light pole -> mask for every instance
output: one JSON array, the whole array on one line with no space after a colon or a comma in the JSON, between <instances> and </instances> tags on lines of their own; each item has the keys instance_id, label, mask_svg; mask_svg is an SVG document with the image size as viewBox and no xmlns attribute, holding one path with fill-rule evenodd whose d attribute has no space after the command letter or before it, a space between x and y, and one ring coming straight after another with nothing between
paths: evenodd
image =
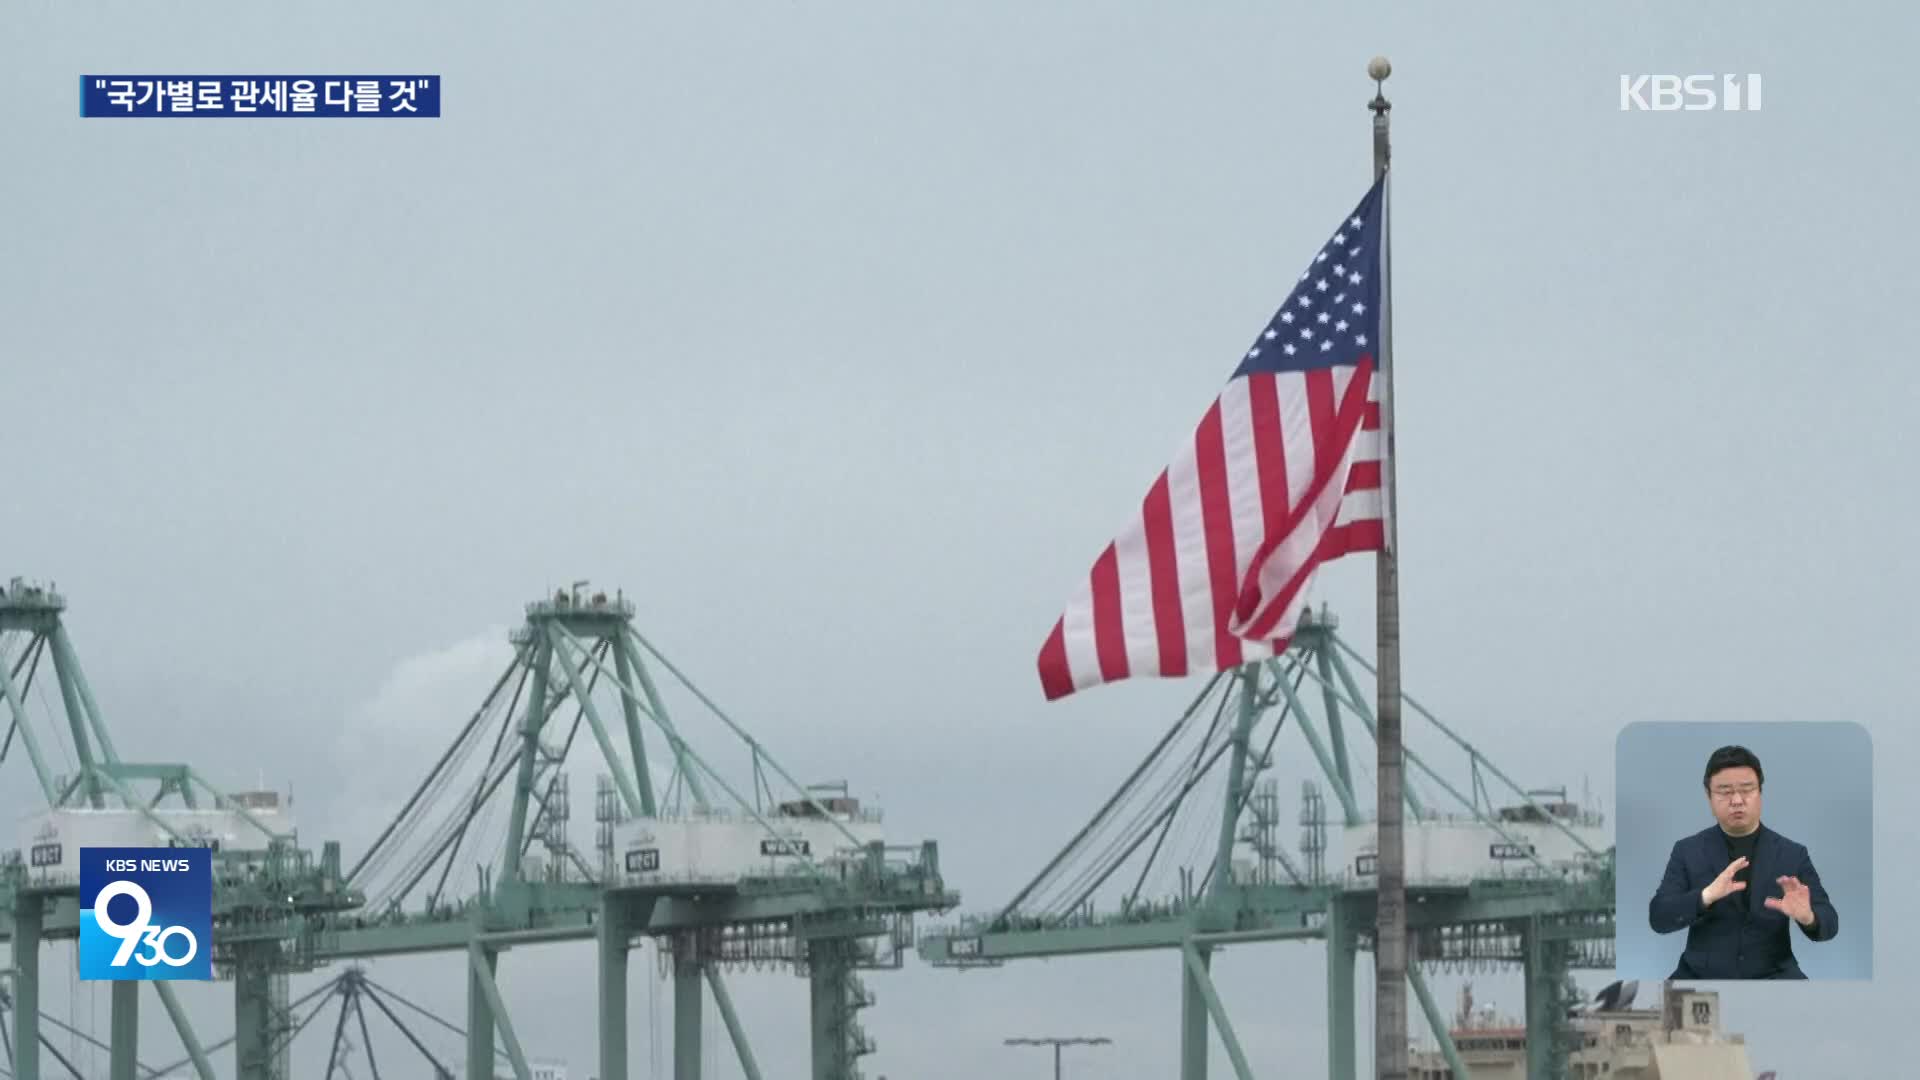
<instances>
[{"instance_id":1,"label":"light pole","mask_svg":"<svg viewBox=\"0 0 1920 1080\"><path fill-rule=\"evenodd\" d=\"M1043 1037L1039 1038L1008 1038L1004 1040L1006 1046L1052 1046L1054 1055L1054 1080L1062 1080L1062 1047L1070 1045L1110 1045L1112 1040L1106 1037Z\"/></svg>"}]
</instances>

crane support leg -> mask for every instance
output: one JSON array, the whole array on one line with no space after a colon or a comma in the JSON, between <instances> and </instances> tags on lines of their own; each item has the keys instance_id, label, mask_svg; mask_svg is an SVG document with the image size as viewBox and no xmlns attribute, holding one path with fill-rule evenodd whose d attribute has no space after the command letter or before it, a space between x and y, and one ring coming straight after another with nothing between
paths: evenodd
<instances>
[{"instance_id":1,"label":"crane support leg","mask_svg":"<svg viewBox=\"0 0 1920 1080\"><path fill-rule=\"evenodd\" d=\"M236 1067L238 1080L268 1080L272 1068L270 997L270 971L256 950L243 947L236 954L234 991L235 1007Z\"/></svg>"},{"instance_id":2,"label":"crane support leg","mask_svg":"<svg viewBox=\"0 0 1920 1080\"><path fill-rule=\"evenodd\" d=\"M857 1059L871 1050L856 1019L857 1012L871 1002L854 971L853 942L844 939L820 938L809 943L812 1062L811 1080L854 1080L858 1076Z\"/></svg>"},{"instance_id":3,"label":"crane support leg","mask_svg":"<svg viewBox=\"0 0 1920 1080\"><path fill-rule=\"evenodd\" d=\"M627 1009L629 918L627 902L617 894L602 895L597 921L597 939L596 944L599 993L599 1080L627 1080L628 1056Z\"/></svg>"},{"instance_id":4,"label":"crane support leg","mask_svg":"<svg viewBox=\"0 0 1920 1080\"><path fill-rule=\"evenodd\" d=\"M1203 996L1191 964L1187 961L1183 949L1181 1011L1181 1065L1180 1080L1206 1080L1208 1068L1208 1019ZM1196 950L1198 963L1203 971L1210 962L1212 949Z\"/></svg>"},{"instance_id":5,"label":"crane support leg","mask_svg":"<svg viewBox=\"0 0 1920 1080\"><path fill-rule=\"evenodd\" d=\"M761 1074L748 1042L745 1030L734 1008L731 997L717 968L709 967L706 973L709 986L714 996L717 1007L739 1059L744 1076L749 1080L762 1080Z\"/></svg>"},{"instance_id":6,"label":"crane support leg","mask_svg":"<svg viewBox=\"0 0 1920 1080\"><path fill-rule=\"evenodd\" d=\"M136 1080L136 1063L139 1031L138 1012L140 982L128 980L112 982L110 1001L110 1033L109 1080Z\"/></svg>"},{"instance_id":7,"label":"crane support leg","mask_svg":"<svg viewBox=\"0 0 1920 1080\"><path fill-rule=\"evenodd\" d=\"M521 881L521 853L525 845L528 803L532 796L536 764L540 755L540 733L547 719L548 676L552 661L550 640L542 638L534 648L530 698L520 727L522 746L519 757L502 876L504 882Z\"/></svg>"},{"instance_id":8,"label":"crane support leg","mask_svg":"<svg viewBox=\"0 0 1920 1080\"><path fill-rule=\"evenodd\" d=\"M73 658L61 648L62 639L56 638L51 641L55 672L71 731L75 756L78 760L78 779L88 799L88 804L96 809L103 807L101 780L95 769L95 762L84 711L73 676Z\"/></svg>"},{"instance_id":9,"label":"crane support leg","mask_svg":"<svg viewBox=\"0 0 1920 1080\"><path fill-rule=\"evenodd\" d=\"M1328 725L1328 732L1334 756L1338 786L1351 791L1354 785L1348 757L1348 748L1340 714L1338 696L1334 690L1331 650L1323 638L1312 649L1320 677ZM1349 824L1357 823L1350 819Z\"/></svg>"},{"instance_id":10,"label":"crane support leg","mask_svg":"<svg viewBox=\"0 0 1920 1080\"><path fill-rule=\"evenodd\" d=\"M1565 992L1568 963L1568 944L1565 940L1548 939L1542 919L1534 915L1524 926L1524 969L1527 1024L1527 1075L1530 1080L1555 1080L1565 1074L1568 1047L1565 1041L1565 1017L1570 1003Z\"/></svg>"},{"instance_id":11,"label":"crane support leg","mask_svg":"<svg viewBox=\"0 0 1920 1080\"><path fill-rule=\"evenodd\" d=\"M1409 982L1425 1015L1430 1028L1435 1035L1440 1049L1455 1077L1466 1077L1470 1075L1452 1039L1447 1021L1437 1005L1418 965L1410 964L1408 968Z\"/></svg>"},{"instance_id":12,"label":"crane support leg","mask_svg":"<svg viewBox=\"0 0 1920 1080\"><path fill-rule=\"evenodd\" d=\"M517 1080L531 1080L531 1071L514 1030L495 981L494 970L497 966L498 951L489 949L478 942L471 942L469 946L470 994L477 989L484 1000L483 1004L489 1018L488 1029L497 1025ZM470 1080L492 1080L491 1029L486 1044L480 1048L485 1064L479 1077L472 1077L472 1071L476 1054L473 1033L470 1028L468 1045ZM470 1020L473 1014L473 1006L470 998Z\"/></svg>"},{"instance_id":13,"label":"crane support leg","mask_svg":"<svg viewBox=\"0 0 1920 1080\"><path fill-rule=\"evenodd\" d=\"M652 817L657 813L651 775L648 768L647 759L637 703L625 689L633 685L633 668L624 642L616 639L613 650L624 720L637 784L642 804L642 815Z\"/></svg>"},{"instance_id":14,"label":"crane support leg","mask_svg":"<svg viewBox=\"0 0 1920 1080\"><path fill-rule=\"evenodd\" d=\"M481 976L478 970L470 965L468 976L466 1075L467 1080L494 1080L492 1045L494 1040L493 1018L484 993L480 986ZM496 962L497 953L488 953L485 958L486 965L490 967Z\"/></svg>"},{"instance_id":15,"label":"crane support leg","mask_svg":"<svg viewBox=\"0 0 1920 1080\"><path fill-rule=\"evenodd\" d=\"M1238 1080L1253 1080L1253 1074L1235 1035L1227 1015L1208 974L1207 965L1201 960L1199 949L1189 944L1181 947L1186 965L1227 1050Z\"/></svg>"},{"instance_id":16,"label":"crane support leg","mask_svg":"<svg viewBox=\"0 0 1920 1080\"><path fill-rule=\"evenodd\" d=\"M165 982L157 982L154 987L186 1050L200 1080L215 1080L211 1064L184 1011L172 986Z\"/></svg>"},{"instance_id":17,"label":"crane support leg","mask_svg":"<svg viewBox=\"0 0 1920 1080\"><path fill-rule=\"evenodd\" d=\"M21 892L15 895L13 933L11 944L14 973L13 981L14 1059L12 1066L15 1080L40 1080L40 1002L39 955L44 900L38 895Z\"/></svg>"},{"instance_id":18,"label":"crane support leg","mask_svg":"<svg viewBox=\"0 0 1920 1080\"><path fill-rule=\"evenodd\" d=\"M1308 744L1341 805L1346 825L1357 825L1363 821L1349 780L1342 778L1339 765L1330 755L1301 700L1283 671L1275 664L1276 683ZM1330 716L1337 715L1337 704L1334 700L1331 685L1327 683L1328 711Z\"/></svg>"},{"instance_id":19,"label":"crane support leg","mask_svg":"<svg viewBox=\"0 0 1920 1080\"><path fill-rule=\"evenodd\" d=\"M674 1080L700 1080L702 1068L702 1014L703 1006L701 968L695 957L676 954L674 961Z\"/></svg>"},{"instance_id":20,"label":"crane support leg","mask_svg":"<svg viewBox=\"0 0 1920 1080\"><path fill-rule=\"evenodd\" d=\"M29 758L47 801L51 804L59 802L59 794L33 728L29 723L25 708L17 689L4 664L0 664L0 697L4 697L11 715L11 731L17 731L27 751Z\"/></svg>"},{"instance_id":21,"label":"crane support leg","mask_svg":"<svg viewBox=\"0 0 1920 1080\"><path fill-rule=\"evenodd\" d=\"M1353 918L1339 896L1335 895L1329 901L1325 925L1327 940L1328 975L1328 1080L1357 1080L1356 1049L1355 968L1357 943L1352 924Z\"/></svg>"}]
</instances>

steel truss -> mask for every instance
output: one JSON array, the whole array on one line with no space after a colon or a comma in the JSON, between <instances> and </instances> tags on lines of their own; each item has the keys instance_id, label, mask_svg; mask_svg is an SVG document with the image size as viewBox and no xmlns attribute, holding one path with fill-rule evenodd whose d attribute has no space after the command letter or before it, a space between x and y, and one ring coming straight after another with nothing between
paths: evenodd
<instances>
[{"instance_id":1,"label":"steel truss","mask_svg":"<svg viewBox=\"0 0 1920 1080\"><path fill-rule=\"evenodd\" d=\"M7 729L0 737L0 764L14 744L23 747L49 809L117 810L140 815L182 847L203 842L183 835L158 813L171 798L187 809L199 809L204 795L216 809L231 811L258 835L261 850L214 852L213 964L217 977L236 982L236 1018L259 1039L271 1036L275 1021L274 1002L289 972L308 970L320 961L321 928L328 918L361 902L340 875L338 845L327 844L317 859L185 763L130 763L121 759L64 624L65 600L57 591L14 578L0 594L0 697L7 705ZM48 1046L40 1030L40 943L78 937L78 889L39 878L17 855L0 866L0 940L10 941L13 958L11 1009L16 1027L9 1059L16 1080L41 1080L39 1050ZM113 983L111 994L110 1080L135 1080L140 984ZM200 1080L214 1080L211 1064L169 983L152 984ZM28 708L36 686L51 673L59 701L44 729ZM55 776L49 750L57 746L75 766L71 777ZM284 1061L276 1071L270 1055L255 1075L283 1080Z\"/></svg>"},{"instance_id":2,"label":"steel truss","mask_svg":"<svg viewBox=\"0 0 1920 1080\"><path fill-rule=\"evenodd\" d=\"M1211 1029L1241 1080L1253 1075L1211 974L1212 953L1231 944L1316 939L1328 949L1328 1075L1339 1080L1355 1078L1354 968L1358 953L1372 950L1376 910L1373 888L1324 868L1326 813L1345 825L1365 824L1346 733L1352 723L1375 735L1375 715L1349 663L1371 673L1371 666L1338 636L1336 618L1305 611L1286 654L1214 678L1066 847L1002 908L923 935L921 956L940 967L996 966L1015 959L1157 949L1176 952L1181 980L1181 1080L1205 1080ZM1411 826L1449 814L1485 827L1524 855L1528 869L1498 878L1408 884L1408 982L1456 1075L1467 1075L1425 982L1428 973L1518 963L1526 974L1530 1078L1558 1078L1564 1072L1570 969L1611 969L1614 910L1612 852L1587 843L1473 745L1406 694L1405 709L1429 721L1444 743L1465 754L1465 777L1438 769L1422 754L1406 748L1405 817ZM1277 841L1273 786L1259 777L1273 766L1279 741L1288 726L1298 730L1318 774L1306 793L1300 861L1287 857ZM1530 817L1573 838L1577 866L1551 866L1515 837L1513 818L1500 812L1495 786ZM1253 849L1255 864L1235 866L1236 841ZM1319 698L1318 718L1307 704Z\"/></svg>"},{"instance_id":3,"label":"steel truss","mask_svg":"<svg viewBox=\"0 0 1920 1080\"><path fill-rule=\"evenodd\" d=\"M813 1016L813 1080L857 1080L857 1060L875 1047L855 1017L874 1001L857 972L897 967L912 940L915 913L950 910L960 898L943 883L934 842L908 847L862 844L761 744L632 627L633 604L577 584L527 606L508 667L368 850L343 875L337 844L317 858L274 836L265 855L232 856L216 874L215 971L236 985L236 1030L231 1040L202 1049L165 983L155 985L202 1080L213 1080L208 1051L234 1045L239 1080L284 1080L287 1045L307 1022L285 998L287 973L367 957L449 951L463 957L468 994L463 1075L491 1080L500 1062L519 1080L531 1080L527 1056L499 989L501 953L558 941L594 941L600 1018L599 1078L627 1077L627 954L652 938L674 989L674 1080L699 1080L703 1004L713 1001L747 1077L762 1075L724 979L725 971L780 965L807 979ZM22 648L0 651L0 685L13 720L0 738L0 758L18 737L51 805L110 805L145 814L171 792L192 805L196 788L244 812L187 766L128 766L115 753L60 623L64 600L17 582L0 600L0 632L21 631ZM797 857L801 872L740 880L695 892L623 882L611 857L611 821L685 815L731 815L776 836L771 820L782 806L810 806L849 842L845 854ZM8 1055L19 1080L39 1080L38 945L78 933L77 896L34 887L26 866L0 867L0 933L18 957L11 995L25 1051ZM70 781L56 780L22 699L44 655L53 661L80 770ZM609 794L597 857L573 848L567 833L567 764L583 732ZM735 779L694 746L685 714L668 706L667 691L688 695L748 755L750 775ZM384 998L351 967L329 985L340 999L334 1046L360 1029L369 1070L377 1073L361 1003ZM136 1080L137 1005L135 983L114 994L113 1080ZM153 799L134 794L130 781L159 781ZM488 860L471 878L461 870L477 856ZM504 802L505 829L490 828ZM668 774L658 784L650 760Z\"/></svg>"}]
</instances>

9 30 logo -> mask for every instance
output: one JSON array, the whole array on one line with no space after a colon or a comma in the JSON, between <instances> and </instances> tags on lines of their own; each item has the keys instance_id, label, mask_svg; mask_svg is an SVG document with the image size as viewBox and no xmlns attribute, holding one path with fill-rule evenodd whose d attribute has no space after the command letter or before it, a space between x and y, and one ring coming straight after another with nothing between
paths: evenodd
<instances>
[{"instance_id":1,"label":"9 30 logo","mask_svg":"<svg viewBox=\"0 0 1920 1080\"><path fill-rule=\"evenodd\" d=\"M194 848L82 848L81 852L79 974L83 980L136 980L211 979L211 850Z\"/></svg>"}]
</instances>

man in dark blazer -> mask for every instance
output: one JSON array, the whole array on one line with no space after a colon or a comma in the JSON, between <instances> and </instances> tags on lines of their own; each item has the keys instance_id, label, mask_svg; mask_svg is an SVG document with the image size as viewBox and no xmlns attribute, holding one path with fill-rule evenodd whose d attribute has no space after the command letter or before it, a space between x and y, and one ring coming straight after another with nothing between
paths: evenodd
<instances>
[{"instance_id":1,"label":"man in dark blazer","mask_svg":"<svg viewBox=\"0 0 1920 1080\"><path fill-rule=\"evenodd\" d=\"M1662 881L1649 905L1650 928L1661 934L1687 929L1687 944L1671 979L1805 979L1792 950L1791 925L1798 924L1809 941L1827 941L1838 933L1838 918L1805 847L1761 824L1761 791L1765 777L1759 759L1743 746L1725 746L1713 752L1705 770L1704 785L1716 824L1674 844Z\"/></svg>"}]
</instances>

